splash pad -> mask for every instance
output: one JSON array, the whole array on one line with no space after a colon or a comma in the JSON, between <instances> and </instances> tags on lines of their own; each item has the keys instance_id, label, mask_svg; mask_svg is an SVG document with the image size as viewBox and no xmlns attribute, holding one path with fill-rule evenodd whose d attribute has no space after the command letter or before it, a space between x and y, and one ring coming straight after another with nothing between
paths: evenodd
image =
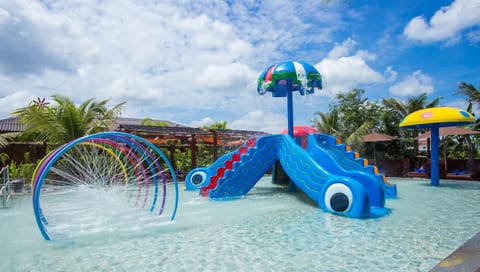
<instances>
[{"instance_id":1,"label":"splash pad","mask_svg":"<svg viewBox=\"0 0 480 272\"><path fill-rule=\"evenodd\" d=\"M176 178L173 168L165 155L155 146L141 137L121 132L103 132L76 139L56 149L47 155L38 165L32 178L33 208L37 225L44 239L51 240L60 237L69 237L68 231L74 224L77 229L91 228L103 223L110 224L124 217L129 217L137 215L139 210L145 210L163 219L174 220L178 204L178 187ZM67 219L64 215L73 209L83 208L90 211L80 218L71 218ZM173 187L173 193L167 194L167 187ZM171 185L166 184L170 181Z\"/></svg>"}]
</instances>

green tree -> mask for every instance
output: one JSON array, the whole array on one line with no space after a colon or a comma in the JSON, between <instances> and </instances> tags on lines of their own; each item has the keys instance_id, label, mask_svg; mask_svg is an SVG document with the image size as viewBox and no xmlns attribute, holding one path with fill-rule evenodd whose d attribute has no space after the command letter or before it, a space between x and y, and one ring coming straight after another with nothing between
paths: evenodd
<instances>
[{"instance_id":1,"label":"green tree","mask_svg":"<svg viewBox=\"0 0 480 272\"><path fill-rule=\"evenodd\" d=\"M423 93L418 96L411 96L407 98L406 102L404 102L395 98L387 98L383 99L382 103L385 107L389 115L392 120L396 120L398 123L409 114L421 109L434 107L438 106L442 98L443 97L438 97L428 103L428 97L427 93Z\"/></svg>"},{"instance_id":2,"label":"green tree","mask_svg":"<svg viewBox=\"0 0 480 272\"><path fill-rule=\"evenodd\" d=\"M468 102L475 103L477 104L478 109L480 109L480 91L471 84L466 83L464 82L460 82L458 87L457 92L458 93L462 94L467 97Z\"/></svg>"},{"instance_id":3,"label":"green tree","mask_svg":"<svg viewBox=\"0 0 480 272\"><path fill-rule=\"evenodd\" d=\"M168 126L168 123L164 121L156 120L147 117L147 118L142 119L141 124L141 125L150 126L157 126L164 127Z\"/></svg>"},{"instance_id":4,"label":"green tree","mask_svg":"<svg viewBox=\"0 0 480 272\"><path fill-rule=\"evenodd\" d=\"M223 120L225 121L219 121L214 123L209 126L200 127L202 128L200 129L207 130L212 129L216 130L216 129L220 130L224 130L228 129L227 122L227 121Z\"/></svg>"},{"instance_id":5,"label":"green tree","mask_svg":"<svg viewBox=\"0 0 480 272\"><path fill-rule=\"evenodd\" d=\"M438 106L442 98L443 97L438 97L428 102L428 93L423 93L417 96L409 96L405 102L394 98L386 98L382 100L382 102L384 109L383 119L385 124L386 133L397 136L405 135L405 138L400 138L399 146L393 146L399 143L395 141L388 144L393 153L402 154L410 158L413 164L417 160L418 150L418 142L414 140L419 134L419 130L408 130L400 129L399 126L400 122L409 114L421 109L434 107ZM413 146L413 151L407 147L409 146Z\"/></svg>"},{"instance_id":6,"label":"green tree","mask_svg":"<svg viewBox=\"0 0 480 272\"><path fill-rule=\"evenodd\" d=\"M469 106L470 110L469 112L473 113L473 111L471 108L473 104L476 104L478 109L480 110L480 91L471 84L466 83L464 82L460 82L457 90L456 93L464 95L467 99L467 100L470 104ZM474 129L480 129L480 118L477 118L474 127Z\"/></svg>"},{"instance_id":7,"label":"green tree","mask_svg":"<svg viewBox=\"0 0 480 272\"><path fill-rule=\"evenodd\" d=\"M464 95L469 103L467 111L473 114L473 104L476 104L478 109L480 110L480 91L472 85L464 82L460 82L458 88L455 92ZM480 138L476 136L464 136L462 140L465 140L465 144L467 147L467 157L468 159L467 164L468 170L472 172L474 169L474 160L478 153L476 147ZM473 129L480 129L480 118L477 118L474 125L473 124Z\"/></svg>"},{"instance_id":8,"label":"green tree","mask_svg":"<svg viewBox=\"0 0 480 272\"><path fill-rule=\"evenodd\" d=\"M357 150L361 149L362 136L368 133L373 128L378 127L381 125L379 117L382 110L381 106L376 103L368 101L368 98L362 98L366 90L360 89L352 89L351 92L338 94L336 97L337 102L330 106L331 109L330 114L324 114L324 117L319 112L320 118L325 118L320 120L314 118L313 122L318 124L317 127L321 131L323 126L326 129L331 129L330 132L336 131L335 135Z\"/></svg>"},{"instance_id":9,"label":"green tree","mask_svg":"<svg viewBox=\"0 0 480 272\"><path fill-rule=\"evenodd\" d=\"M411 96L407 98L406 102L404 102L395 98L387 98L383 99L382 103L385 108L384 117L383 117L386 122L387 126L391 132L395 131L397 132L390 135L400 135L400 130L398 126L403 118L412 113L419 110L438 106L442 98L443 97L438 97L432 100L433 101L428 101L428 97L427 93L423 93L418 96ZM406 131L402 130L408 137L413 139L415 137L419 135L419 131L415 130L411 131L411 130ZM415 150L417 150L417 145L415 145Z\"/></svg>"},{"instance_id":10,"label":"green tree","mask_svg":"<svg viewBox=\"0 0 480 272\"><path fill-rule=\"evenodd\" d=\"M322 112L318 112L314 113L319 117L319 119L315 118L314 117L312 121L315 128L316 127L320 132L342 138L342 131L338 112L335 108L331 112L327 113Z\"/></svg>"},{"instance_id":11,"label":"green tree","mask_svg":"<svg viewBox=\"0 0 480 272\"><path fill-rule=\"evenodd\" d=\"M101 131L107 130L115 124L115 118L119 116L125 101L108 109L106 105L109 100L105 100L97 102L93 99L88 99L77 107L71 99L62 95L53 95L52 97L56 105L52 107L46 103L42 103L32 102L26 107L18 109L12 113L19 117L21 122L25 126L25 130L22 135L23 137L58 145L62 144L79 137Z\"/></svg>"},{"instance_id":12,"label":"green tree","mask_svg":"<svg viewBox=\"0 0 480 272\"><path fill-rule=\"evenodd\" d=\"M2 148L8 146L12 140L13 140L19 136L20 136L21 133L19 132L10 132L6 133L0 134L0 148Z\"/></svg>"}]
</instances>

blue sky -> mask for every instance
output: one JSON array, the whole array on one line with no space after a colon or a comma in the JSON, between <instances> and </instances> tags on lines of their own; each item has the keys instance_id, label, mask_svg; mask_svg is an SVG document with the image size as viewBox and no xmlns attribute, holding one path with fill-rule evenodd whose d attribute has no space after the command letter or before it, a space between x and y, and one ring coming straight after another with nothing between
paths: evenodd
<instances>
[{"instance_id":1,"label":"blue sky","mask_svg":"<svg viewBox=\"0 0 480 272\"><path fill-rule=\"evenodd\" d=\"M466 108L465 98L454 93L460 80L480 87L480 0L390 1L322 1L226 1L218 0L108 1L90 0L52 1L29 1L14 0L0 2L0 118L8 117L13 110L24 106L37 97L49 98L53 94L65 94L79 104L89 98L110 99L112 104L128 101L122 116L170 120L193 126L207 125L213 122L226 120L230 128L268 131L276 134L287 126L285 99L256 94L256 79L266 67L279 61L300 60L314 64L324 78L324 89L309 96L294 95L294 124L308 125L316 112L327 112L335 94L362 87L370 100L380 102L383 97L394 97L401 100L427 92L431 100L441 95L442 105Z\"/></svg>"}]
</instances>

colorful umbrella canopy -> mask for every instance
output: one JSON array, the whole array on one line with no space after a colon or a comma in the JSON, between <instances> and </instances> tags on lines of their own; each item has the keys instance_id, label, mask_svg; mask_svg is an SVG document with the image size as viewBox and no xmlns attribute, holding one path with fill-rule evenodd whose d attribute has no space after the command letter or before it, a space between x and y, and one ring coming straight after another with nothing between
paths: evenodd
<instances>
[{"instance_id":1,"label":"colorful umbrella canopy","mask_svg":"<svg viewBox=\"0 0 480 272\"><path fill-rule=\"evenodd\" d=\"M262 95L268 92L271 92L273 97L286 97L288 92L298 91L302 95L314 94L315 88L322 89L322 81L321 76L315 67L307 63L299 61L288 61L286 62L281 62L270 66L260 74L257 84L257 92Z\"/></svg>"},{"instance_id":2,"label":"colorful umbrella canopy","mask_svg":"<svg viewBox=\"0 0 480 272\"><path fill-rule=\"evenodd\" d=\"M293 138L293 92L297 91L302 95L315 93L314 92L316 88L321 89L322 87L322 82L320 73L311 65L307 63L299 61L289 61L278 63L271 66L261 73L257 83L257 91L261 96L268 92L271 92L273 97L287 97L288 129L289 135Z\"/></svg>"}]
</instances>

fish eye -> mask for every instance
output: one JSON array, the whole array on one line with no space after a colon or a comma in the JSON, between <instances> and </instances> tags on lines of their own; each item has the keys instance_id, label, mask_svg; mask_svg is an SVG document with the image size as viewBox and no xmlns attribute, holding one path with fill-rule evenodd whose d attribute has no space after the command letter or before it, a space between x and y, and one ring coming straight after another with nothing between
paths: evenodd
<instances>
[{"instance_id":1,"label":"fish eye","mask_svg":"<svg viewBox=\"0 0 480 272\"><path fill-rule=\"evenodd\" d=\"M339 213L345 213L349 211L352 205L353 201L353 196L352 192L349 187L344 184L340 183L335 183L330 185L328 189L326 190L324 199L326 208L331 211Z\"/></svg>"},{"instance_id":2,"label":"fish eye","mask_svg":"<svg viewBox=\"0 0 480 272\"><path fill-rule=\"evenodd\" d=\"M190 176L190 181L192 184L193 185L197 187L201 187L201 185L205 183L207 179L207 175L206 172L202 171L198 171L194 173Z\"/></svg>"}]
</instances>

